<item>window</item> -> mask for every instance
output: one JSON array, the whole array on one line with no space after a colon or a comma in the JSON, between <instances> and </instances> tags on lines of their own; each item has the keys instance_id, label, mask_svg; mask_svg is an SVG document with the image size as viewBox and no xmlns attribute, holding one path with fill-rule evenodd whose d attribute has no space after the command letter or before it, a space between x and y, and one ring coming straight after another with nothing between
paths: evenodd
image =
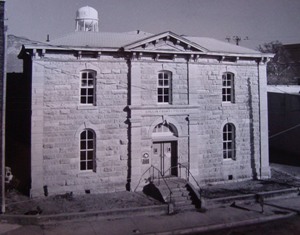
<instances>
[{"instance_id":1,"label":"window","mask_svg":"<svg viewBox=\"0 0 300 235\"><path fill-rule=\"evenodd\" d=\"M222 101L225 102L229 102L233 103L234 101L234 74L230 73L224 73L222 76Z\"/></svg>"},{"instance_id":2,"label":"window","mask_svg":"<svg viewBox=\"0 0 300 235\"><path fill-rule=\"evenodd\" d=\"M81 80L80 99L80 103L82 104L95 105L96 89L95 90L96 84L96 72L94 71L82 71L81 74Z\"/></svg>"},{"instance_id":3,"label":"window","mask_svg":"<svg viewBox=\"0 0 300 235\"><path fill-rule=\"evenodd\" d=\"M95 134L92 130L86 129L80 134L80 170L84 171L91 170L95 171Z\"/></svg>"},{"instance_id":4,"label":"window","mask_svg":"<svg viewBox=\"0 0 300 235\"><path fill-rule=\"evenodd\" d=\"M160 71L158 75L157 95L158 103L163 103L170 104L171 102L171 73L166 71Z\"/></svg>"},{"instance_id":5,"label":"window","mask_svg":"<svg viewBox=\"0 0 300 235\"><path fill-rule=\"evenodd\" d=\"M226 124L223 129L223 158L226 159L235 159L235 128L233 124Z\"/></svg>"}]
</instances>

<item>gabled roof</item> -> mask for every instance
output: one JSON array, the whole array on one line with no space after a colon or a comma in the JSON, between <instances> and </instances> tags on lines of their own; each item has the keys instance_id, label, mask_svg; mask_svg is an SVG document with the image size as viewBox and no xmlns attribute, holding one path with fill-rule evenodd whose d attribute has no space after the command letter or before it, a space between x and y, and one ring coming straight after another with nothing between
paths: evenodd
<instances>
[{"instance_id":1,"label":"gabled roof","mask_svg":"<svg viewBox=\"0 0 300 235\"><path fill-rule=\"evenodd\" d=\"M150 42L151 43L157 44L160 40L164 40L166 44L168 42L173 42L174 46L175 45L181 44L184 48L189 48L189 51L205 52L208 50L207 49L196 43L190 40L180 36L168 31L169 32L165 32L155 35L151 36L145 39L140 40L130 44L123 47L125 51L128 50L133 50L142 48L146 49ZM172 49L171 45L169 44L170 49ZM164 51L167 48L163 48ZM173 47L175 49L177 47ZM180 50L179 48L176 49Z\"/></svg>"},{"instance_id":2,"label":"gabled roof","mask_svg":"<svg viewBox=\"0 0 300 235\"><path fill-rule=\"evenodd\" d=\"M223 53L231 53L244 54L242 53L251 54L262 54L258 51L254 50L226 42L221 41L213 38L203 37L193 37L185 36L183 37L191 41L202 46L208 50L206 51L214 52Z\"/></svg>"},{"instance_id":3,"label":"gabled roof","mask_svg":"<svg viewBox=\"0 0 300 235\"><path fill-rule=\"evenodd\" d=\"M272 57L272 54L264 54L257 51L225 42L210 38L204 37L198 37L180 36L170 31L157 34L156 35L138 30L136 31L120 33L100 32L74 32L62 37L52 40L48 44L32 45L26 45L25 48L28 49L40 48L65 50L69 49L84 50L108 50L115 51L122 50L130 52L140 52L169 53L202 54L227 56L262 57Z\"/></svg>"},{"instance_id":4,"label":"gabled roof","mask_svg":"<svg viewBox=\"0 0 300 235\"><path fill-rule=\"evenodd\" d=\"M107 48L120 48L124 45L146 38L152 35L152 34L140 31L127 32L123 33L98 32L83 32L77 31L79 32L74 32L59 38L51 40L49 44L56 46L79 47L84 47Z\"/></svg>"}]
</instances>

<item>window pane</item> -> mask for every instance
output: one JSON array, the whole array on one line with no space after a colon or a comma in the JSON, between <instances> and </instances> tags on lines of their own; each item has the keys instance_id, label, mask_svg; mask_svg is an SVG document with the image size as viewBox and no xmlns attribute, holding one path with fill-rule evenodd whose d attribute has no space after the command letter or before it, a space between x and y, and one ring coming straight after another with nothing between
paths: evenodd
<instances>
[{"instance_id":1,"label":"window pane","mask_svg":"<svg viewBox=\"0 0 300 235\"><path fill-rule=\"evenodd\" d=\"M86 160L86 152L85 151L81 151L80 154L80 160Z\"/></svg>"},{"instance_id":2,"label":"window pane","mask_svg":"<svg viewBox=\"0 0 300 235\"><path fill-rule=\"evenodd\" d=\"M88 74L88 78L94 78L94 73L93 72L89 72Z\"/></svg>"},{"instance_id":3,"label":"window pane","mask_svg":"<svg viewBox=\"0 0 300 235\"><path fill-rule=\"evenodd\" d=\"M158 76L159 79L162 79L163 78L163 74L161 73L159 73Z\"/></svg>"},{"instance_id":4,"label":"window pane","mask_svg":"<svg viewBox=\"0 0 300 235\"><path fill-rule=\"evenodd\" d=\"M86 170L86 163L87 162L83 161L81 162L80 163L80 169L82 170Z\"/></svg>"},{"instance_id":5,"label":"window pane","mask_svg":"<svg viewBox=\"0 0 300 235\"><path fill-rule=\"evenodd\" d=\"M86 139L86 131L83 131L80 136L81 140Z\"/></svg>"},{"instance_id":6,"label":"window pane","mask_svg":"<svg viewBox=\"0 0 300 235\"><path fill-rule=\"evenodd\" d=\"M93 97L88 97L88 102L87 103L89 104L93 104Z\"/></svg>"},{"instance_id":7,"label":"window pane","mask_svg":"<svg viewBox=\"0 0 300 235\"><path fill-rule=\"evenodd\" d=\"M93 160L93 151L88 151L87 154L87 160Z\"/></svg>"},{"instance_id":8,"label":"window pane","mask_svg":"<svg viewBox=\"0 0 300 235\"><path fill-rule=\"evenodd\" d=\"M164 86L169 86L169 80L164 80Z\"/></svg>"},{"instance_id":9,"label":"window pane","mask_svg":"<svg viewBox=\"0 0 300 235\"><path fill-rule=\"evenodd\" d=\"M92 131L87 131L88 135L88 139L93 139L94 137L94 135Z\"/></svg>"},{"instance_id":10,"label":"window pane","mask_svg":"<svg viewBox=\"0 0 300 235\"><path fill-rule=\"evenodd\" d=\"M168 103L169 101L169 96L164 96L164 102Z\"/></svg>"},{"instance_id":11,"label":"window pane","mask_svg":"<svg viewBox=\"0 0 300 235\"><path fill-rule=\"evenodd\" d=\"M93 161L88 161L87 164L87 168L88 170L92 170L93 168Z\"/></svg>"},{"instance_id":12,"label":"window pane","mask_svg":"<svg viewBox=\"0 0 300 235\"><path fill-rule=\"evenodd\" d=\"M85 96L86 95L86 91L88 90L85 89L81 89L81 96Z\"/></svg>"},{"instance_id":13,"label":"window pane","mask_svg":"<svg viewBox=\"0 0 300 235\"><path fill-rule=\"evenodd\" d=\"M164 88L164 94L167 95L169 94L169 89L168 88Z\"/></svg>"},{"instance_id":14,"label":"window pane","mask_svg":"<svg viewBox=\"0 0 300 235\"><path fill-rule=\"evenodd\" d=\"M85 72L82 73L82 78L87 78L87 73Z\"/></svg>"},{"instance_id":15,"label":"window pane","mask_svg":"<svg viewBox=\"0 0 300 235\"><path fill-rule=\"evenodd\" d=\"M94 80L93 79L89 79L88 82L88 86L93 86L94 82Z\"/></svg>"},{"instance_id":16,"label":"window pane","mask_svg":"<svg viewBox=\"0 0 300 235\"><path fill-rule=\"evenodd\" d=\"M163 93L162 94L163 90L162 88L158 88L158 95L162 95Z\"/></svg>"},{"instance_id":17,"label":"window pane","mask_svg":"<svg viewBox=\"0 0 300 235\"><path fill-rule=\"evenodd\" d=\"M82 79L81 84L81 86L84 86L82 87L87 86L87 80L86 79Z\"/></svg>"},{"instance_id":18,"label":"window pane","mask_svg":"<svg viewBox=\"0 0 300 235\"><path fill-rule=\"evenodd\" d=\"M163 80L159 80L158 83L159 86L163 86Z\"/></svg>"},{"instance_id":19,"label":"window pane","mask_svg":"<svg viewBox=\"0 0 300 235\"><path fill-rule=\"evenodd\" d=\"M158 102L162 102L162 96L158 96Z\"/></svg>"},{"instance_id":20,"label":"window pane","mask_svg":"<svg viewBox=\"0 0 300 235\"><path fill-rule=\"evenodd\" d=\"M81 144L80 148L81 150L85 150L86 148L86 142L84 139L82 142L81 140Z\"/></svg>"},{"instance_id":21,"label":"window pane","mask_svg":"<svg viewBox=\"0 0 300 235\"><path fill-rule=\"evenodd\" d=\"M87 149L93 149L93 140L89 140L91 141L87 141Z\"/></svg>"},{"instance_id":22,"label":"window pane","mask_svg":"<svg viewBox=\"0 0 300 235\"><path fill-rule=\"evenodd\" d=\"M88 90L87 88L88 94L89 95L93 95L93 89L89 88Z\"/></svg>"},{"instance_id":23,"label":"window pane","mask_svg":"<svg viewBox=\"0 0 300 235\"><path fill-rule=\"evenodd\" d=\"M164 73L164 78L167 79L168 78L168 74L166 73Z\"/></svg>"}]
</instances>

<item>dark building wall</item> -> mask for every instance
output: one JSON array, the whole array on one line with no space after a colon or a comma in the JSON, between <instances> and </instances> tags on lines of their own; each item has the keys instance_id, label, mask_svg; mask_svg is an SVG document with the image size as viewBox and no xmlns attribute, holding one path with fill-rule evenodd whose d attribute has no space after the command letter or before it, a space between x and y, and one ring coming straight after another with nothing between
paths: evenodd
<instances>
[{"instance_id":1,"label":"dark building wall","mask_svg":"<svg viewBox=\"0 0 300 235\"><path fill-rule=\"evenodd\" d=\"M268 97L269 123L269 134L270 162L287 164L298 165L300 166L300 147L299 143L300 135L300 124L299 120L300 114L300 95L296 95L275 93L268 92Z\"/></svg>"},{"instance_id":2,"label":"dark building wall","mask_svg":"<svg viewBox=\"0 0 300 235\"><path fill-rule=\"evenodd\" d=\"M4 1L0 1L0 94L0 121L1 125L0 132L0 171L1 177L5 173L4 170L3 153L3 128L4 130L3 123L3 110L4 90L4 84L5 62L5 32L4 19L5 3ZM1 190L1 194L2 196L3 186L3 178L1 178ZM1 208L2 212L4 212L4 208ZM2 206L4 205L2 202Z\"/></svg>"}]
</instances>

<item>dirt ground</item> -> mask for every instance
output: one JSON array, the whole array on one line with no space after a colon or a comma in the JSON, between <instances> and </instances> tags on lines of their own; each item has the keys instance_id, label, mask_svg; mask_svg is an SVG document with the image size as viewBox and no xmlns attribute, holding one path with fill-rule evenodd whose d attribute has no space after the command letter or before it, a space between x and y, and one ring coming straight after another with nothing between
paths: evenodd
<instances>
[{"instance_id":1,"label":"dirt ground","mask_svg":"<svg viewBox=\"0 0 300 235\"><path fill-rule=\"evenodd\" d=\"M144 206L157 205L161 203L153 199L148 197L141 193L135 193L126 191L122 192L100 194L72 195L68 194L44 197L40 198L32 199L17 192L14 190L7 193L6 198L6 214L36 214L40 210L41 210L40 214L45 215L78 212L85 212L116 209L137 207Z\"/></svg>"},{"instance_id":2,"label":"dirt ground","mask_svg":"<svg viewBox=\"0 0 300 235\"><path fill-rule=\"evenodd\" d=\"M19 193L15 189L7 193L6 198L6 214L36 214L40 209L40 214L45 215L66 213L79 212L85 212L116 209L137 207L144 206L157 205L161 204L160 202L148 197L141 192L136 193L127 191L121 192L102 194L93 194L77 195L66 194L32 199ZM222 184L213 185L209 185L202 187L202 195L207 198L215 198L255 193L265 191L270 191L296 187L300 187L300 180L292 175L280 170L271 168L272 178L267 180L252 180Z\"/></svg>"},{"instance_id":3,"label":"dirt ground","mask_svg":"<svg viewBox=\"0 0 300 235\"><path fill-rule=\"evenodd\" d=\"M250 180L238 182L228 183L213 185L208 185L202 188L202 195L206 198L218 198L223 197L240 195L247 194L254 194L260 192L266 192L271 191L291 188L296 187L300 187L300 180L294 176L283 171L277 169L271 168L271 178L264 180Z\"/></svg>"}]
</instances>

